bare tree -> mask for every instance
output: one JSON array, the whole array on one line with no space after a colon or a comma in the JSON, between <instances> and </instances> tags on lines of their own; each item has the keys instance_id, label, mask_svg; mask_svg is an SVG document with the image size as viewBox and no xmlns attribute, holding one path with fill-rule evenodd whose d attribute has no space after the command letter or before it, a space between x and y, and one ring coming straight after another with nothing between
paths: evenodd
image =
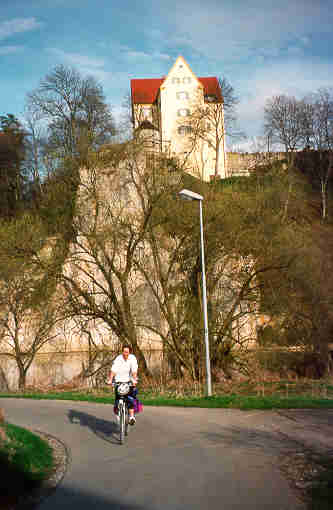
<instances>
[{"instance_id":1,"label":"bare tree","mask_svg":"<svg viewBox=\"0 0 333 510\"><path fill-rule=\"evenodd\" d=\"M74 223L76 235L72 243L65 270L62 277L66 293L68 306L73 314L87 319L96 319L107 325L113 336L110 340L110 345L115 341L122 343L129 342L141 363L142 371L149 373L145 358L140 347L139 331L137 325L137 317L134 304L136 293L142 282L135 273L135 260L147 235L147 231L154 204L152 197L145 197L145 207L137 207L138 196L141 189L139 183L150 178L146 170L146 156L134 142L117 147L112 146L96 155L96 167L92 162L90 167L81 171L81 180Z\"/></svg>"},{"instance_id":2,"label":"bare tree","mask_svg":"<svg viewBox=\"0 0 333 510\"><path fill-rule=\"evenodd\" d=\"M272 136L280 143L284 146L287 153L292 153L298 148L303 146L303 122L304 102L298 100L294 97L289 97L285 95L279 95L267 100L264 111L265 119L265 130L266 134Z\"/></svg>"},{"instance_id":3,"label":"bare tree","mask_svg":"<svg viewBox=\"0 0 333 510\"><path fill-rule=\"evenodd\" d=\"M101 85L93 77L83 78L76 69L58 65L40 82L39 88L27 95L27 103L30 110L48 122L49 132L49 143L50 149L57 150L60 155L76 156L83 153L85 155L88 148L96 148L109 140L114 133L114 124L110 109L106 103Z\"/></svg>"},{"instance_id":4,"label":"bare tree","mask_svg":"<svg viewBox=\"0 0 333 510\"><path fill-rule=\"evenodd\" d=\"M46 128L41 121L39 113L26 109L24 118L25 140L25 155L23 163L24 168L29 180L33 195L40 195L42 188L42 184L43 180L46 175L46 171L44 162L45 150L47 138Z\"/></svg>"},{"instance_id":5,"label":"bare tree","mask_svg":"<svg viewBox=\"0 0 333 510\"><path fill-rule=\"evenodd\" d=\"M0 343L2 352L15 360L19 373L19 389L24 389L26 382L27 373L36 355L45 345L50 343L57 338L59 333L55 329L55 325L59 320L56 316L57 308L47 303L43 303L37 307L29 302L29 296L24 288L28 283L20 274L20 277L7 282L1 282L0 321L1 342Z\"/></svg>"},{"instance_id":6,"label":"bare tree","mask_svg":"<svg viewBox=\"0 0 333 510\"><path fill-rule=\"evenodd\" d=\"M327 202L329 181L332 174L333 162L333 97L332 90L328 89L320 89L315 93L311 94L304 99L303 134L304 142L307 148L316 151L320 160L316 162L314 157L310 153L307 158L312 158L313 164L312 170L315 177L319 181L322 207L322 219L325 221L328 215L328 207Z\"/></svg>"},{"instance_id":7,"label":"bare tree","mask_svg":"<svg viewBox=\"0 0 333 510\"><path fill-rule=\"evenodd\" d=\"M218 96L210 94L203 96L201 91L198 92L191 102L188 116L179 120L179 131L187 137L185 143L187 151L187 156L185 157L184 168L189 164L193 165L194 159L197 168L198 176L202 177L206 166L212 171L215 178L220 175L221 160L223 163L224 172L227 165L225 156L226 146L226 136L236 136L235 127L235 107L238 101L233 88L226 78L219 79L219 86L220 90Z\"/></svg>"}]
</instances>

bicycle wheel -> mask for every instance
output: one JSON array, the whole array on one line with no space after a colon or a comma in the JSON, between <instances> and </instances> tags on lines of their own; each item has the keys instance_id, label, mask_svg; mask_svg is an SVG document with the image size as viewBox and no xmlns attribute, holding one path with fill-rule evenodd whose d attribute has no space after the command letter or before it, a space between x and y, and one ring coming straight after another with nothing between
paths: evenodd
<instances>
[{"instance_id":1,"label":"bicycle wheel","mask_svg":"<svg viewBox=\"0 0 333 510\"><path fill-rule=\"evenodd\" d=\"M125 435L125 426L126 418L125 411L125 407L124 403L120 401L119 404L119 428L120 426L119 434L119 438L120 444L123 444Z\"/></svg>"},{"instance_id":2,"label":"bicycle wheel","mask_svg":"<svg viewBox=\"0 0 333 510\"><path fill-rule=\"evenodd\" d=\"M125 434L127 437L128 433L129 417L128 407L125 402L124 406L125 412Z\"/></svg>"}]
</instances>

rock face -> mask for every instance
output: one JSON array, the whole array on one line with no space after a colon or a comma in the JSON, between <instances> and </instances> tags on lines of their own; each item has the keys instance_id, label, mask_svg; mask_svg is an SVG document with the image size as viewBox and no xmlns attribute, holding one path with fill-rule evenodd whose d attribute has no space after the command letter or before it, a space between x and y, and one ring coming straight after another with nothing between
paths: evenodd
<instances>
[{"instance_id":1,"label":"rock face","mask_svg":"<svg viewBox=\"0 0 333 510\"><path fill-rule=\"evenodd\" d=\"M0 367L0 390L1 392L5 392L9 390L8 383L5 373L2 367Z\"/></svg>"},{"instance_id":2,"label":"rock face","mask_svg":"<svg viewBox=\"0 0 333 510\"><path fill-rule=\"evenodd\" d=\"M55 290L53 299L61 310L60 304L70 302L72 314L56 323L47 342L38 351L27 373L26 386L47 388L68 385L79 379L84 386L96 386L118 353L125 336L122 332L127 326L127 333L135 329L138 346L149 369L168 368L164 353L162 339L171 339L171 322L165 318L165 311L186 322L186 316L180 317L181 312L179 293L174 290L182 285L187 273L179 269L179 262L174 262L175 238L158 234L159 264L154 263L153 244L143 235L149 217L151 194L164 192L170 181L175 179L174 174L170 175L168 164L169 158L160 158L156 161L134 144L127 147L123 162L115 160L112 150L107 166L96 160L96 168L81 168L79 185L76 200L76 213L73 220L76 236L71 242L62 269L66 290L61 285ZM222 321L232 308L243 282L237 275L242 274L247 279L247 271L251 269L251 261L241 260L237 254L229 256L227 263L221 251L221 257L211 271L215 279L215 290L211 297L212 306L217 310L216 321ZM245 303L238 303L233 312L232 330L237 332L237 343L246 347L256 342L256 309ZM12 353L5 354L0 348L0 391L18 388L18 370ZM24 318L24 327L20 331L21 340L27 351L33 340L34 325ZM53 246L50 239L47 255L51 258ZM135 246L135 258L129 265L128 260ZM146 273L150 276L153 287L147 284ZM118 319L118 329L109 325ZM167 300L168 309L164 304Z\"/></svg>"}]
</instances>

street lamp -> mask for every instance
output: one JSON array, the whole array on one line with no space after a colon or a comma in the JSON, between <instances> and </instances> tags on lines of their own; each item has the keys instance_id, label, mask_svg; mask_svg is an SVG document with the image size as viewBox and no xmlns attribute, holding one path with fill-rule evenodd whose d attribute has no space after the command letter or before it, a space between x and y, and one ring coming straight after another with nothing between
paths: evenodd
<instances>
[{"instance_id":1,"label":"street lamp","mask_svg":"<svg viewBox=\"0 0 333 510\"><path fill-rule=\"evenodd\" d=\"M204 333L205 346L206 354L206 366L207 388L207 395L212 396L211 374L210 361L209 347L208 326L207 300L206 291L206 281L205 270L204 249L203 224L203 219L202 206L203 196L201 195L186 189L184 189L179 192L180 197L186 200L197 201L199 202L200 220L200 237L202 273L202 282L203 304Z\"/></svg>"}]
</instances>

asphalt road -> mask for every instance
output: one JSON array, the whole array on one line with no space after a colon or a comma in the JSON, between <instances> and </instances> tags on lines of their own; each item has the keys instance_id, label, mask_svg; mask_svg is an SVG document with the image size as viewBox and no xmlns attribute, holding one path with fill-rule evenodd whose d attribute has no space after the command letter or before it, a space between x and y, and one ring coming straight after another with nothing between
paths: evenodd
<instances>
[{"instance_id":1,"label":"asphalt road","mask_svg":"<svg viewBox=\"0 0 333 510\"><path fill-rule=\"evenodd\" d=\"M178 510L182 509L229 510L247 509L266 510L293 510L304 508L279 471L279 457L297 448L297 438L292 437L295 430L295 423L288 417L272 412L253 411L249 412L224 409L195 409L146 407L138 417L136 426L130 429L128 440L123 446L118 444L117 427L111 406L81 402L13 399L1 399L7 421L54 435L60 439L70 448L71 462L63 480L54 493L40 504L39 510L63 510L77 508L84 510L95 508L102 510Z\"/></svg>"}]
</instances>

